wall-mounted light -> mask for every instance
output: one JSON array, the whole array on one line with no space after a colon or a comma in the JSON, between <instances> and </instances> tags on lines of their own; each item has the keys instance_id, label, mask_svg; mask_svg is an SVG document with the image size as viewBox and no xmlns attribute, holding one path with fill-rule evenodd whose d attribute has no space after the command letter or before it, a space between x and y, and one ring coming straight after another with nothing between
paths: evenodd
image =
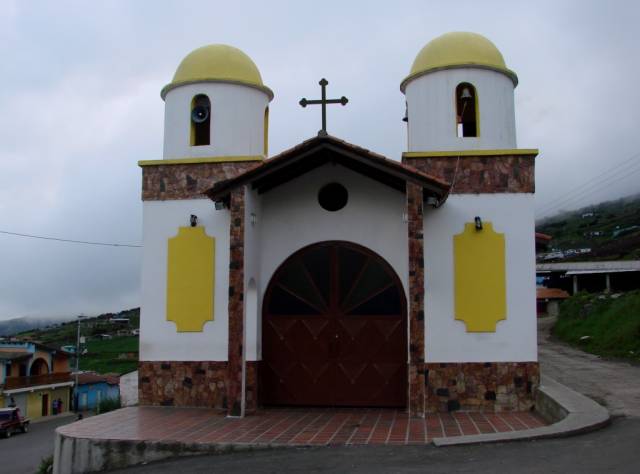
<instances>
[{"instance_id":1,"label":"wall-mounted light","mask_svg":"<svg viewBox=\"0 0 640 474\"><path fill-rule=\"evenodd\" d=\"M403 223L407 223L408 221L408 213L404 212L402 214L402 221Z\"/></svg>"},{"instance_id":2,"label":"wall-mounted light","mask_svg":"<svg viewBox=\"0 0 640 474\"><path fill-rule=\"evenodd\" d=\"M483 226L481 218L478 216L477 215L474 219L475 223L475 227L477 231L482 230L483 228Z\"/></svg>"},{"instance_id":3,"label":"wall-mounted light","mask_svg":"<svg viewBox=\"0 0 640 474\"><path fill-rule=\"evenodd\" d=\"M437 198L433 196L429 196L426 200L426 204L429 206L436 207L438 203L438 199Z\"/></svg>"},{"instance_id":4,"label":"wall-mounted light","mask_svg":"<svg viewBox=\"0 0 640 474\"><path fill-rule=\"evenodd\" d=\"M257 217L255 213L251 213L250 216L250 222L253 227L256 223L257 219Z\"/></svg>"},{"instance_id":5,"label":"wall-mounted light","mask_svg":"<svg viewBox=\"0 0 640 474\"><path fill-rule=\"evenodd\" d=\"M215 201L215 209L217 210L221 210L225 209L226 206L224 201L220 200L221 201Z\"/></svg>"},{"instance_id":6,"label":"wall-mounted light","mask_svg":"<svg viewBox=\"0 0 640 474\"><path fill-rule=\"evenodd\" d=\"M195 215L191 214L190 217L190 223L191 227L196 227L197 225L198 217Z\"/></svg>"}]
</instances>

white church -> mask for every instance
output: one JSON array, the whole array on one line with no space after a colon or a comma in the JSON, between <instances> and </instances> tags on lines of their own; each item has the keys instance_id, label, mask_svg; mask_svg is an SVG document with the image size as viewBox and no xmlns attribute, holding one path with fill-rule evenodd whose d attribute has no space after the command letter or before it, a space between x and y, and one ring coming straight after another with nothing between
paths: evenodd
<instances>
[{"instance_id":1,"label":"white church","mask_svg":"<svg viewBox=\"0 0 640 474\"><path fill-rule=\"evenodd\" d=\"M419 51L407 77L399 83L406 100L406 113L407 149L401 156L385 157L326 133L325 127L315 136L275 156L268 156L269 105L274 96L251 58L234 47L217 44L196 49L181 61L173 78L160 92L165 104L164 152L161 160L142 161L143 251L139 383L140 405L215 407L231 416L244 416L270 406L393 407L405 409L413 416L457 410L501 411L530 409L539 379L536 336L534 226L534 161L538 150L516 148L514 92L518 79L492 41L475 33L455 32L436 37Z\"/></svg>"}]
</instances>

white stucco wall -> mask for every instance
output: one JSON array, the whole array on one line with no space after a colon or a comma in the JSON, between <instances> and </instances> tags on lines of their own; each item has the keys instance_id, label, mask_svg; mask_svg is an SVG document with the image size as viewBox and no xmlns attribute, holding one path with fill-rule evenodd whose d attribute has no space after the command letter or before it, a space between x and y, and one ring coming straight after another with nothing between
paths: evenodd
<instances>
[{"instance_id":1,"label":"white stucco wall","mask_svg":"<svg viewBox=\"0 0 640 474\"><path fill-rule=\"evenodd\" d=\"M173 159L199 157L237 156L262 155L264 151L264 118L269 99L265 93L255 88L234 84L206 82L181 86L169 91L165 98L164 159ZM211 141L209 146L190 146L191 121L190 117L192 98L199 94L206 94L211 102Z\"/></svg>"},{"instance_id":2,"label":"white stucco wall","mask_svg":"<svg viewBox=\"0 0 640 474\"><path fill-rule=\"evenodd\" d=\"M260 233L260 276L258 282L260 302L275 270L294 252L310 244L331 240L339 240L353 242L368 248L383 257L394 269L403 285L406 297L408 274L408 258L407 225L403 220L406 199L404 194L338 165L324 165L262 195L261 211L256 215ZM348 189L349 201L345 208L335 212L328 212L318 204L317 195L320 188L331 181L343 184Z\"/></svg>"},{"instance_id":3,"label":"white stucco wall","mask_svg":"<svg viewBox=\"0 0 640 474\"><path fill-rule=\"evenodd\" d=\"M229 253L229 210L216 211L212 202L206 198L201 200L145 201L143 205L143 251L141 297L140 360L146 361L163 360L184 361L226 361L228 344L228 297ZM215 238L215 272L214 321L205 323L203 332L177 332L175 323L166 320L167 252L168 239L175 236L180 226L188 226L190 214L198 215L198 224L204 226L207 235Z\"/></svg>"},{"instance_id":4,"label":"white stucco wall","mask_svg":"<svg viewBox=\"0 0 640 474\"><path fill-rule=\"evenodd\" d=\"M425 345L427 362L460 362L537 361L537 351L535 273L534 208L532 194L483 194L479 195L451 195L440 209L426 208L424 227L425 261ZM464 322L454 320L453 265L453 236L462 232L466 222L473 222L475 216L480 216L482 220L492 222L495 232L505 233L507 293L507 319L497 323L496 333L467 333Z\"/></svg>"},{"instance_id":5,"label":"white stucco wall","mask_svg":"<svg viewBox=\"0 0 640 474\"><path fill-rule=\"evenodd\" d=\"M247 187L245 191L245 260L244 277L245 299L245 340L244 344L246 360L253 361L259 360L258 356L261 352L261 289L263 288L260 284L260 262L259 253L261 249L260 240L260 226L257 218L261 213L261 200L256 192Z\"/></svg>"},{"instance_id":6,"label":"white stucco wall","mask_svg":"<svg viewBox=\"0 0 640 474\"><path fill-rule=\"evenodd\" d=\"M516 148L516 138L513 82L505 75L491 70L468 68L440 70L414 79L408 84L405 92L408 109L408 151L441 151L481 149L507 149ZM479 137L457 137L455 89L462 82L471 83L476 89L479 111Z\"/></svg>"}]
</instances>

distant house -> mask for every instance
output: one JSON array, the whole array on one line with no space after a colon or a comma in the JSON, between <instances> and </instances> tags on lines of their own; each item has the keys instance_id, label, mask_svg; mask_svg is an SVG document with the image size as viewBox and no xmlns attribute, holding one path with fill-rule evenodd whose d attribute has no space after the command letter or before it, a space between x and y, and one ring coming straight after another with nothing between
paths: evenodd
<instances>
[{"instance_id":1,"label":"distant house","mask_svg":"<svg viewBox=\"0 0 640 474\"><path fill-rule=\"evenodd\" d=\"M111 318L110 321L111 323L123 325L128 325L130 321L129 318Z\"/></svg>"},{"instance_id":2,"label":"distant house","mask_svg":"<svg viewBox=\"0 0 640 474\"><path fill-rule=\"evenodd\" d=\"M0 407L18 406L25 416L34 419L62 412L66 412L70 410L71 392L74 383L69 370L69 353L37 343L12 340L0 342Z\"/></svg>"},{"instance_id":3,"label":"distant house","mask_svg":"<svg viewBox=\"0 0 640 474\"><path fill-rule=\"evenodd\" d=\"M540 253L547 250L550 242L552 240L552 236L537 232L535 234L535 239L536 253Z\"/></svg>"},{"instance_id":4,"label":"distant house","mask_svg":"<svg viewBox=\"0 0 640 474\"><path fill-rule=\"evenodd\" d=\"M615 238L631 233L636 230L640 228L640 226L636 225L635 225L623 228L619 228L619 226L616 227L617 230L612 231L612 237Z\"/></svg>"},{"instance_id":5,"label":"distant house","mask_svg":"<svg viewBox=\"0 0 640 474\"><path fill-rule=\"evenodd\" d=\"M118 400L120 396L119 383L119 376L114 374L101 375L94 372L85 372L78 375L77 395L78 409L82 411L89 410L95 410L103 400L110 399Z\"/></svg>"},{"instance_id":6,"label":"distant house","mask_svg":"<svg viewBox=\"0 0 640 474\"><path fill-rule=\"evenodd\" d=\"M583 213L581 216L582 219L593 217L597 216L596 215L595 212L585 212L587 213Z\"/></svg>"},{"instance_id":7,"label":"distant house","mask_svg":"<svg viewBox=\"0 0 640 474\"><path fill-rule=\"evenodd\" d=\"M538 316L559 316L559 303L568 298L571 296L565 291L557 288L551 288L539 287L536 292L537 308L537 312Z\"/></svg>"},{"instance_id":8,"label":"distant house","mask_svg":"<svg viewBox=\"0 0 640 474\"><path fill-rule=\"evenodd\" d=\"M136 328L131 330L131 335L135 336L139 336L140 332L140 329L138 328Z\"/></svg>"},{"instance_id":9,"label":"distant house","mask_svg":"<svg viewBox=\"0 0 640 474\"><path fill-rule=\"evenodd\" d=\"M97 339L101 339L103 340L112 339L113 337L113 336L109 334L99 334L95 335L96 340Z\"/></svg>"},{"instance_id":10,"label":"distant house","mask_svg":"<svg viewBox=\"0 0 640 474\"><path fill-rule=\"evenodd\" d=\"M597 292L632 291L640 288L640 260L620 260L616 261L592 261L572 262L538 263L536 267L537 277L544 277L544 284L549 287L562 289L574 295L579 291Z\"/></svg>"},{"instance_id":11,"label":"distant house","mask_svg":"<svg viewBox=\"0 0 640 474\"><path fill-rule=\"evenodd\" d=\"M127 406L138 405L138 370L124 374L120 378L120 396L121 404L123 407Z\"/></svg>"}]
</instances>

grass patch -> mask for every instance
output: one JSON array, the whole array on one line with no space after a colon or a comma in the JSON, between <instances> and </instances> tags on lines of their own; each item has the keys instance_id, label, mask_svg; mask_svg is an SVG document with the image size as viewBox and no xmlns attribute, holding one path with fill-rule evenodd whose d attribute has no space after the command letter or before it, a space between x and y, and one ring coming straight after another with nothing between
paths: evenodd
<instances>
[{"instance_id":1,"label":"grass patch","mask_svg":"<svg viewBox=\"0 0 640 474\"><path fill-rule=\"evenodd\" d=\"M82 355L80 359L80 369L94 371L98 373L114 373L123 374L137 369L138 361L139 338L134 336L125 336L121 337L115 337L109 340L94 340L88 341L86 348L87 354ZM125 354L133 354L131 359L123 358Z\"/></svg>"},{"instance_id":2,"label":"grass patch","mask_svg":"<svg viewBox=\"0 0 640 474\"><path fill-rule=\"evenodd\" d=\"M581 349L602 356L623 358L635 361L640 361L640 291L634 291L623 294L616 298L609 295L599 294L579 293L564 301L560 307L560 315L552 333L560 339Z\"/></svg>"}]
</instances>

